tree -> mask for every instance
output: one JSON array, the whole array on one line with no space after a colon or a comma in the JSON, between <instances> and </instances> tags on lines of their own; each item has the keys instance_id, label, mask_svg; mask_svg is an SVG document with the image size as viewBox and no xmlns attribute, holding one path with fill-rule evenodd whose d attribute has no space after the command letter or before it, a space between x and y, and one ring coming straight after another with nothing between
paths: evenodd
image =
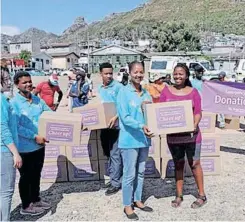
<instances>
[{"instance_id":1,"label":"tree","mask_svg":"<svg viewBox=\"0 0 245 222\"><path fill-rule=\"evenodd\" d=\"M31 58L31 52L26 50L22 50L19 55L19 58L24 60L25 62L25 64L27 67Z\"/></svg>"}]
</instances>

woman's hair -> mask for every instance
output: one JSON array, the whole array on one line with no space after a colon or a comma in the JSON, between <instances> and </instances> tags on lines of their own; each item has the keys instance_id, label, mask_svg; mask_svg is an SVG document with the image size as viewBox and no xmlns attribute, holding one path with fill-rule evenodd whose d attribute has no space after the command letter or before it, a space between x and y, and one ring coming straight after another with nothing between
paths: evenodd
<instances>
[{"instance_id":1,"label":"woman's hair","mask_svg":"<svg viewBox=\"0 0 245 222\"><path fill-rule=\"evenodd\" d=\"M192 87L192 85L190 79L189 80L190 75L190 71L188 67L187 68L186 64L180 63L176 65L174 69L175 72L176 68L180 68L184 69L187 76L187 80L186 78L184 85L187 86Z\"/></svg>"},{"instance_id":2,"label":"woman's hair","mask_svg":"<svg viewBox=\"0 0 245 222\"><path fill-rule=\"evenodd\" d=\"M143 68L144 70L144 67L142 63L143 62L136 61L132 61L134 62L129 63L128 68L129 66L129 72L130 74L133 69L135 65L141 65Z\"/></svg>"}]
</instances>

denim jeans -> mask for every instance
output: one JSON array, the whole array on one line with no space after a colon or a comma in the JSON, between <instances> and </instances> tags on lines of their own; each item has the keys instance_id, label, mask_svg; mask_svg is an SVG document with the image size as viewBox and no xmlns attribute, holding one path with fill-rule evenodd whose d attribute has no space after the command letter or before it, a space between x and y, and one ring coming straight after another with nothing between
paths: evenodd
<instances>
[{"instance_id":1,"label":"denim jeans","mask_svg":"<svg viewBox=\"0 0 245 222\"><path fill-rule=\"evenodd\" d=\"M122 185L123 205L126 206L131 206L132 202L141 201L142 197L143 185L144 179L145 165L148 155L149 149L148 147L146 148L139 148L125 149L121 149L120 148L123 161L123 174Z\"/></svg>"},{"instance_id":2,"label":"denim jeans","mask_svg":"<svg viewBox=\"0 0 245 222\"><path fill-rule=\"evenodd\" d=\"M122 160L120 150L118 147L118 142L119 130L117 129L102 129L101 132L101 141L104 154L109 157L108 169L109 173L110 181L113 187L121 187L122 167Z\"/></svg>"},{"instance_id":3,"label":"denim jeans","mask_svg":"<svg viewBox=\"0 0 245 222\"><path fill-rule=\"evenodd\" d=\"M10 214L12 198L14 191L15 186L16 170L13 166L14 164L13 157L12 153L8 152L4 153L2 151L1 156L1 185L0 189L1 203L0 207L1 211L1 221L9 221L10 219Z\"/></svg>"}]
</instances>

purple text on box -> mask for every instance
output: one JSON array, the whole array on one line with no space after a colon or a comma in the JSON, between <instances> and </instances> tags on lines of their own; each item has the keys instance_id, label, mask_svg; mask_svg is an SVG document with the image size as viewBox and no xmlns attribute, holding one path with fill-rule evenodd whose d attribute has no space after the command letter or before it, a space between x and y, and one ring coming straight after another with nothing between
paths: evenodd
<instances>
[{"instance_id":1,"label":"purple text on box","mask_svg":"<svg viewBox=\"0 0 245 222\"><path fill-rule=\"evenodd\" d=\"M92 149L91 144L83 144L79 146L73 146L71 147L72 151L72 157L75 158L90 157L92 156Z\"/></svg>"},{"instance_id":2,"label":"purple text on box","mask_svg":"<svg viewBox=\"0 0 245 222\"><path fill-rule=\"evenodd\" d=\"M145 171L145 175L150 175L155 174L156 169L155 165L155 161L153 160L149 160L146 162Z\"/></svg>"},{"instance_id":3,"label":"purple text on box","mask_svg":"<svg viewBox=\"0 0 245 222\"><path fill-rule=\"evenodd\" d=\"M91 109L87 110L81 111L82 117L82 122L84 126L88 126L95 125L99 123L99 115L97 109Z\"/></svg>"},{"instance_id":4,"label":"purple text on box","mask_svg":"<svg viewBox=\"0 0 245 222\"><path fill-rule=\"evenodd\" d=\"M215 144L216 140L214 139L203 139L202 141L201 152L204 153L211 153L215 152L216 142Z\"/></svg>"},{"instance_id":5,"label":"purple text on box","mask_svg":"<svg viewBox=\"0 0 245 222\"><path fill-rule=\"evenodd\" d=\"M60 146L56 145L46 145L45 148L45 158L56 158L61 154L60 151Z\"/></svg>"},{"instance_id":6,"label":"purple text on box","mask_svg":"<svg viewBox=\"0 0 245 222\"><path fill-rule=\"evenodd\" d=\"M211 117L210 116L206 116L202 118L199 124L200 129L210 129L211 127Z\"/></svg>"},{"instance_id":7,"label":"purple text on box","mask_svg":"<svg viewBox=\"0 0 245 222\"><path fill-rule=\"evenodd\" d=\"M49 141L55 141L72 142L73 140L73 134L74 126L71 124L67 124L51 123L47 123L46 128L46 139Z\"/></svg>"},{"instance_id":8,"label":"purple text on box","mask_svg":"<svg viewBox=\"0 0 245 222\"><path fill-rule=\"evenodd\" d=\"M203 171L206 172L214 172L215 168L215 164L213 159L201 159L201 163Z\"/></svg>"},{"instance_id":9,"label":"purple text on box","mask_svg":"<svg viewBox=\"0 0 245 222\"><path fill-rule=\"evenodd\" d=\"M45 166L43 167L41 175L42 179L50 179L61 178L61 168L58 164L58 166Z\"/></svg>"},{"instance_id":10,"label":"purple text on box","mask_svg":"<svg viewBox=\"0 0 245 222\"><path fill-rule=\"evenodd\" d=\"M184 106L173 106L169 107L165 107L157 108L156 111L156 116L157 126L159 130L170 128L182 127L186 127L185 111Z\"/></svg>"},{"instance_id":11,"label":"purple text on box","mask_svg":"<svg viewBox=\"0 0 245 222\"><path fill-rule=\"evenodd\" d=\"M166 174L168 175L172 175L174 173L175 169L174 161L173 160L169 160L167 166L167 168L166 172L167 170Z\"/></svg>"},{"instance_id":12,"label":"purple text on box","mask_svg":"<svg viewBox=\"0 0 245 222\"><path fill-rule=\"evenodd\" d=\"M91 164L78 164L80 165L73 166L73 172L74 178L86 178L93 177L96 173L97 172L93 171Z\"/></svg>"}]
</instances>

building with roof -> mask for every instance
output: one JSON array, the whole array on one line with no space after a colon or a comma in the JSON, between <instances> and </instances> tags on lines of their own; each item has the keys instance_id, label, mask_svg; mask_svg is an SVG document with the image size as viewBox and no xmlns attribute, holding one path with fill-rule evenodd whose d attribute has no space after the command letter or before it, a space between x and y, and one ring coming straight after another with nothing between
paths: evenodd
<instances>
[{"instance_id":1,"label":"building with roof","mask_svg":"<svg viewBox=\"0 0 245 222\"><path fill-rule=\"evenodd\" d=\"M52 67L52 58L53 60L52 56L51 56L45 52L40 52L38 53L34 53L32 54L31 67L32 67L39 70L50 70Z\"/></svg>"},{"instance_id":2,"label":"building with roof","mask_svg":"<svg viewBox=\"0 0 245 222\"><path fill-rule=\"evenodd\" d=\"M95 50L91 53L90 52L89 63L89 72L90 72L94 73L99 72L99 65L102 63L107 62L111 63L113 67L115 72L116 72L122 67L124 67L129 63L133 61L143 61L145 57L144 54L136 50L131 49L118 45L111 45Z\"/></svg>"},{"instance_id":3,"label":"building with roof","mask_svg":"<svg viewBox=\"0 0 245 222\"><path fill-rule=\"evenodd\" d=\"M52 56L52 68L62 69L66 69L65 70L73 67L74 65L74 64L78 63L79 56L74 52L66 53L53 53L48 55Z\"/></svg>"},{"instance_id":4,"label":"building with roof","mask_svg":"<svg viewBox=\"0 0 245 222\"><path fill-rule=\"evenodd\" d=\"M32 53L36 53L40 52L40 42L38 41L33 40L31 41L14 42L10 42L9 45L9 53L12 54L18 54L22 51L24 50L28 51Z\"/></svg>"},{"instance_id":5,"label":"building with roof","mask_svg":"<svg viewBox=\"0 0 245 222\"><path fill-rule=\"evenodd\" d=\"M41 47L41 52L46 52L48 54L66 53L69 54L67 53L71 53L73 52L78 55L80 54L80 51L78 45L75 43L54 43L44 46Z\"/></svg>"}]
</instances>

